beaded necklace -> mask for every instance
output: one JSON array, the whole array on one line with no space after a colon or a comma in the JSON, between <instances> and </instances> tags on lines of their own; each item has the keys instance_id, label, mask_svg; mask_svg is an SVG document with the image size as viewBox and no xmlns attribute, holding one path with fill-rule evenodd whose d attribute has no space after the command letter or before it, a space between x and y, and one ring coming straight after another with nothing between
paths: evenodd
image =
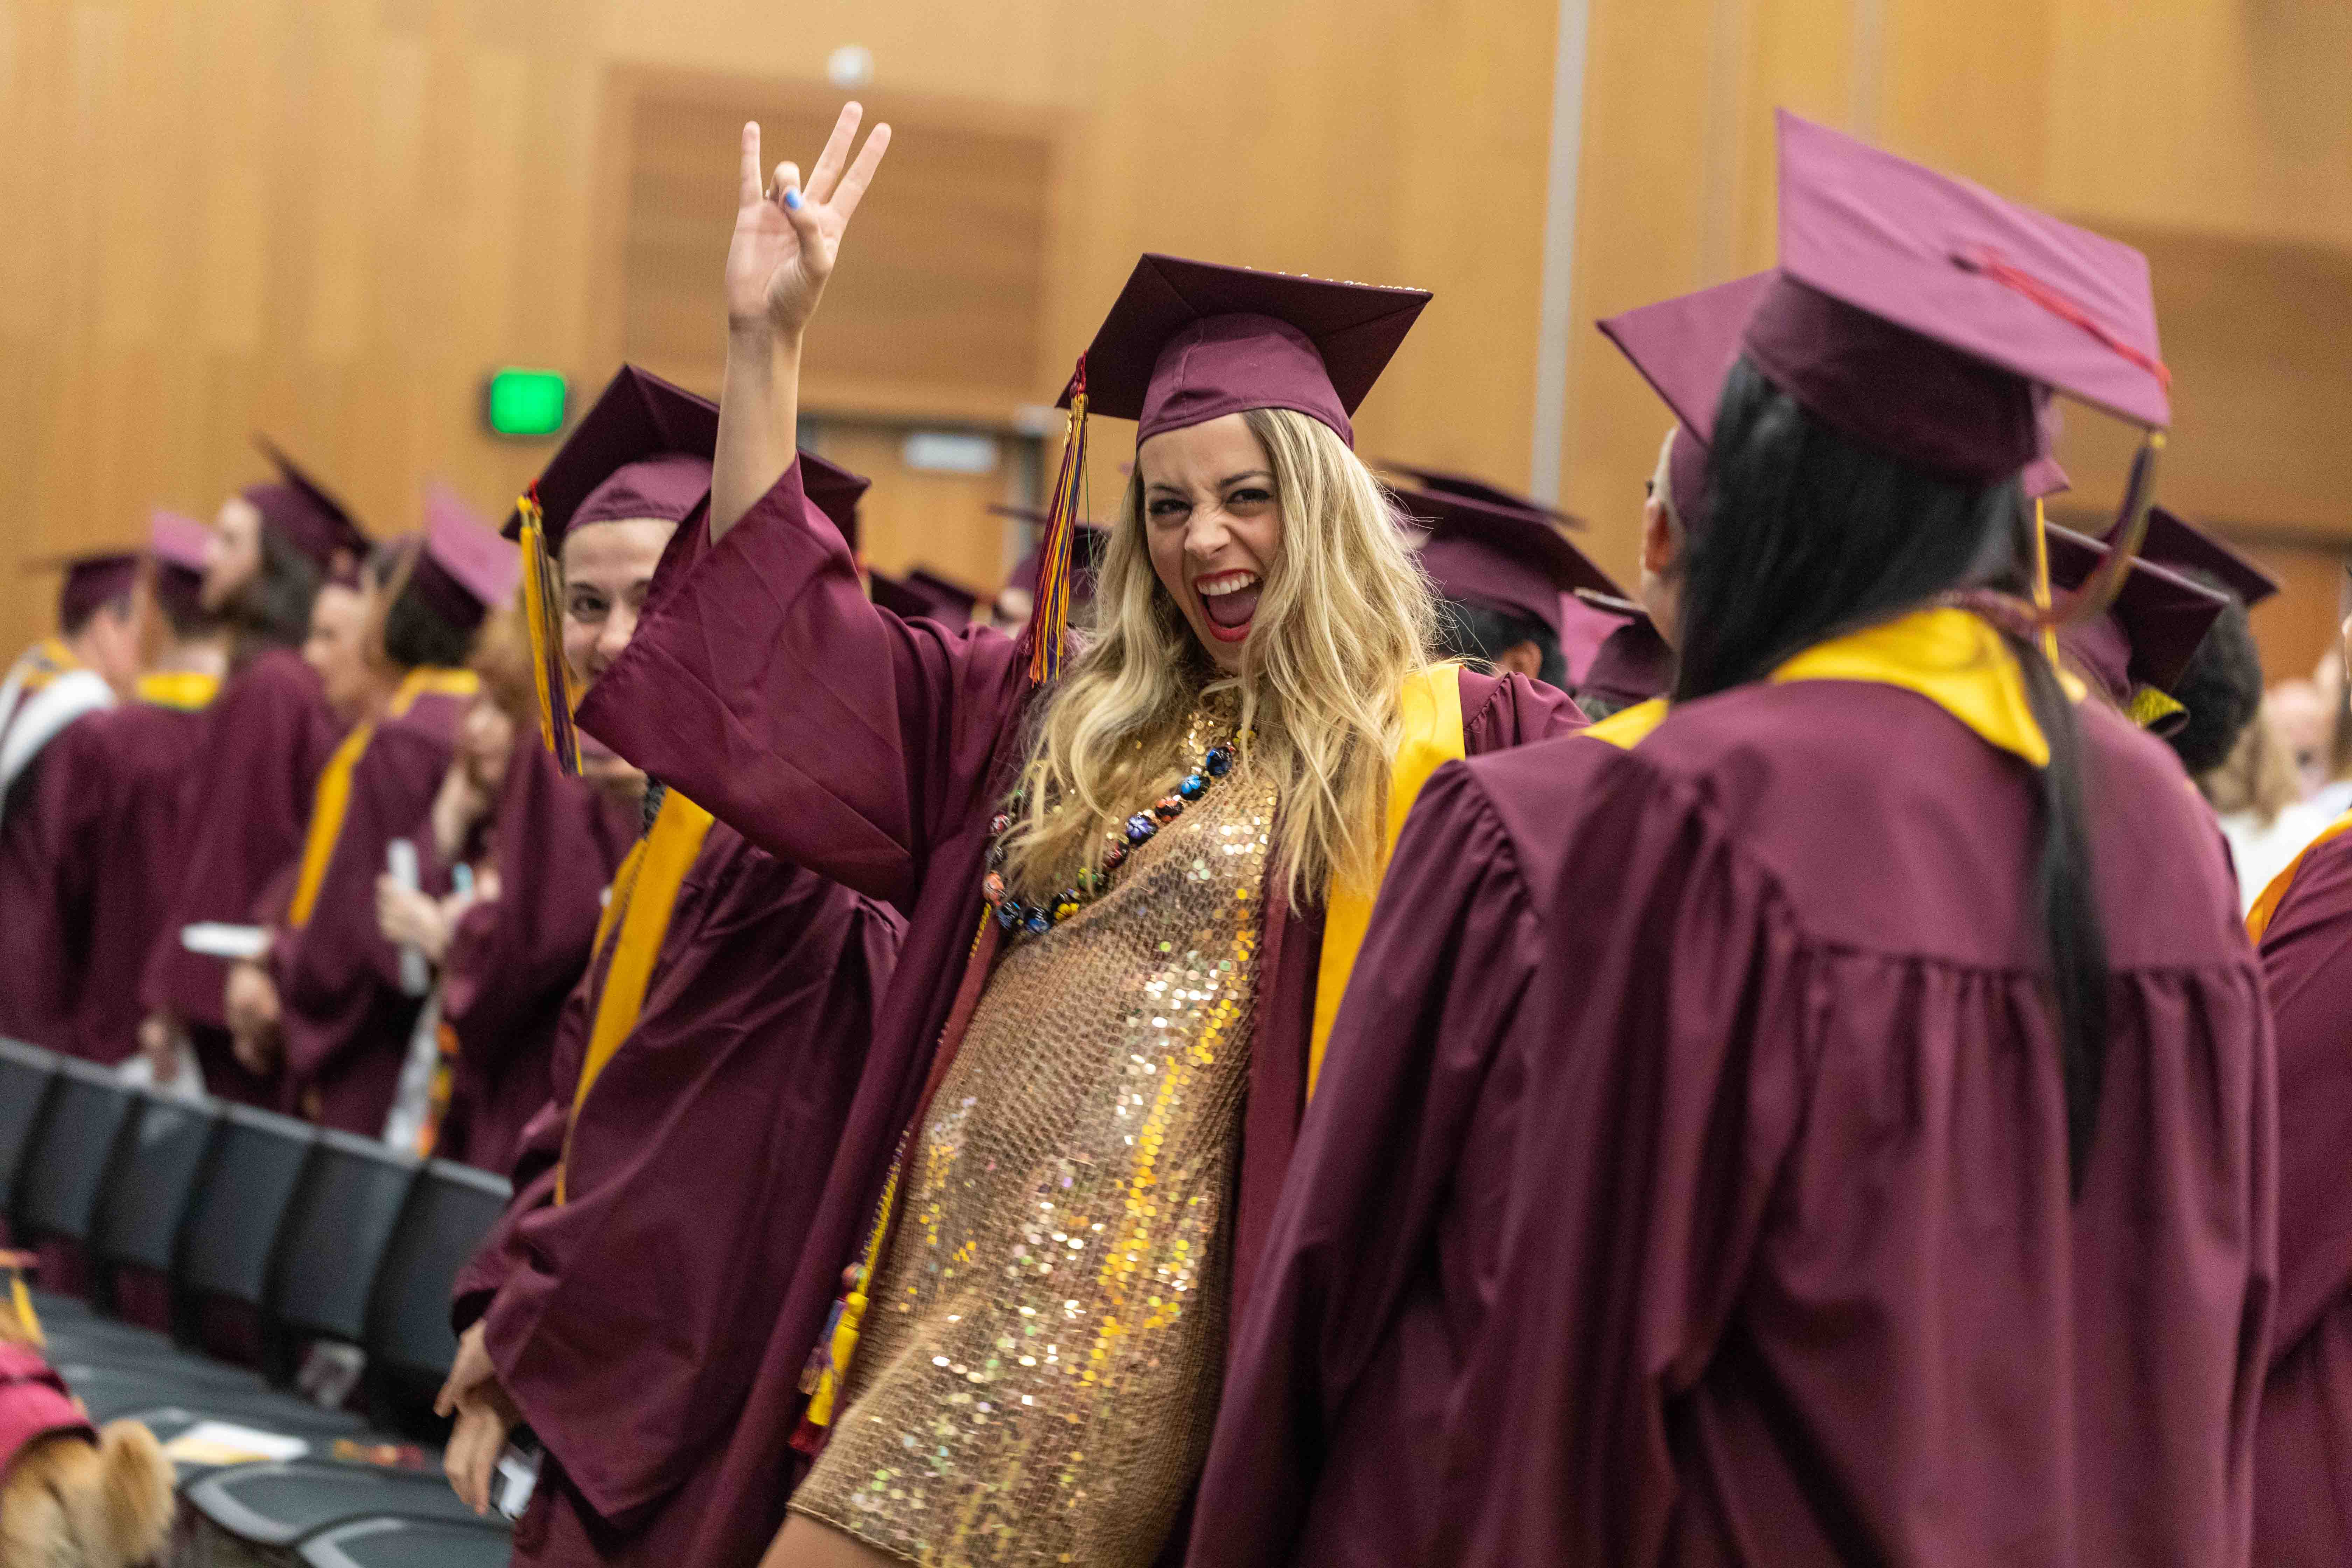
<instances>
[{"instance_id":1,"label":"beaded necklace","mask_svg":"<svg viewBox=\"0 0 2352 1568\"><path fill-rule=\"evenodd\" d=\"M1002 873L1007 856L1006 842L1024 800L1019 793L991 821L992 842L982 883L983 900L1001 927L1008 933L1043 934L1108 891L1114 875L1129 856L1206 793L1213 782L1228 774L1237 757L1238 737L1208 747L1198 765L1183 775L1171 793L1109 831L1098 865L1079 869L1075 883L1042 904L1030 904L1010 894Z\"/></svg>"}]
</instances>

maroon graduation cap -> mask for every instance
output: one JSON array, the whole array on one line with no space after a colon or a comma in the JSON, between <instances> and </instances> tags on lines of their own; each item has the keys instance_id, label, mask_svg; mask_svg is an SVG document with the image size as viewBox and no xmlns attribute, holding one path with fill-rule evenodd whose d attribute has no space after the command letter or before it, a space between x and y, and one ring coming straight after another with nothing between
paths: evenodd
<instances>
[{"instance_id":1,"label":"maroon graduation cap","mask_svg":"<svg viewBox=\"0 0 2352 1568\"><path fill-rule=\"evenodd\" d=\"M202 585L214 532L196 520L160 507L151 511L148 551L155 574L153 584L157 598L175 618L194 615L200 606Z\"/></svg>"},{"instance_id":2,"label":"maroon graduation cap","mask_svg":"<svg viewBox=\"0 0 2352 1568\"><path fill-rule=\"evenodd\" d=\"M1545 513L1428 489L1402 489L1395 493L1407 520L1424 530L1417 543L1420 560L1442 596L1543 623L1557 637L1561 630L1561 595L1585 590L1618 596L1622 592L1605 573L1560 532Z\"/></svg>"},{"instance_id":3,"label":"maroon graduation cap","mask_svg":"<svg viewBox=\"0 0 2352 1568\"><path fill-rule=\"evenodd\" d=\"M959 626L969 624L981 597L978 592L923 567L914 567L908 573L907 581L909 586L929 597L934 605L933 617L946 624Z\"/></svg>"},{"instance_id":4,"label":"maroon graduation cap","mask_svg":"<svg viewBox=\"0 0 2352 1568\"><path fill-rule=\"evenodd\" d=\"M1747 323L1776 279L1769 270L1602 319L1597 325L1664 401L1678 425L1669 454L1669 501L1686 530L1696 529L1704 516L1707 449L1723 384L1738 356Z\"/></svg>"},{"instance_id":5,"label":"maroon graduation cap","mask_svg":"<svg viewBox=\"0 0 2352 1568\"><path fill-rule=\"evenodd\" d=\"M1559 526L1581 531L1587 524L1568 511L1473 476L1382 459L1377 466L1386 472L1401 475L1413 482L1409 488L1460 497L1520 510L1540 513Z\"/></svg>"},{"instance_id":6,"label":"maroon graduation cap","mask_svg":"<svg viewBox=\"0 0 2352 1568\"><path fill-rule=\"evenodd\" d=\"M268 437L257 433L254 443L279 471L280 481L247 487L240 494L261 513L265 526L278 531L286 541L315 563L331 581L352 582L372 542L344 504Z\"/></svg>"},{"instance_id":7,"label":"maroon graduation cap","mask_svg":"<svg viewBox=\"0 0 2352 1568\"><path fill-rule=\"evenodd\" d=\"M2228 604L2228 596L2143 559L2130 561L2121 586L2105 615L2060 627L2060 639L2120 706L2128 707L2132 688L2143 685L2168 693L2186 669L2201 641ZM2079 592L2110 553L2106 543L2054 524L2046 526L2051 583L2059 591Z\"/></svg>"},{"instance_id":8,"label":"maroon graduation cap","mask_svg":"<svg viewBox=\"0 0 2352 1568\"><path fill-rule=\"evenodd\" d=\"M521 574L521 562L514 545L503 538L446 486L436 484L429 489L425 500L425 528L408 584L426 605L454 626L469 630L479 626L489 611L510 602Z\"/></svg>"},{"instance_id":9,"label":"maroon graduation cap","mask_svg":"<svg viewBox=\"0 0 2352 1568\"><path fill-rule=\"evenodd\" d=\"M682 522L708 496L719 412L714 403L635 366L623 365L555 453L532 488L550 550L557 548L569 527L640 517ZM520 539L526 507L520 502L503 525L506 538Z\"/></svg>"},{"instance_id":10,"label":"maroon graduation cap","mask_svg":"<svg viewBox=\"0 0 2352 1568\"><path fill-rule=\"evenodd\" d=\"M2043 450L2036 387L2065 393L2152 431L2169 424L2168 374L2161 362L2147 258L2132 247L2042 214L1783 111L1780 111L1780 272L1747 324L1742 347L1759 371L1811 414L1855 441L1932 471L1982 484L2014 476Z\"/></svg>"},{"instance_id":11,"label":"maroon graduation cap","mask_svg":"<svg viewBox=\"0 0 2352 1568\"><path fill-rule=\"evenodd\" d=\"M1426 290L1334 281L1149 254L1142 256L1061 396L1062 407L1085 392L1090 412L1139 421L1138 445L1158 434L1250 408L1287 408L1315 417L1352 445L1351 417L1431 298Z\"/></svg>"},{"instance_id":12,"label":"maroon graduation cap","mask_svg":"<svg viewBox=\"0 0 2352 1568\"><path fill-rule=\"evenodd\" d=\"M1622 708L1667 694L1673 679L1674 655L1645 612L1630 603L1623 607L1633 612L1626 621L1602 640L1580 686L1580 691L1594 693Z\"/></svg>"},{"instance_id":13,"label":"maroon graduation cap","mask_svg":"<svg viewBox=\"0 0 2352 1568\"><path fill-rule=\"evenodd\" d=\"M811 505L835 527L855 556L860 542L858 510L861 498L870 487L871 481L804 450L799 454L804 491Z\"/></svg>"},{"instance_id":14,"label":"maroon graduation cap","mask_svg":"<svg viewBox=\"0 0 2352 1568\"><path fill-rule=\"evenodd\" d=\"M1107 525L1088 520L1074 520L1068 594L1073 605L1090 605L1094 597L1097 574L1110 534ZM1010 574L1003 586L1034 594L1043 556L1043 539L1027 550ZM1024 521L1043 531L1049 523L1049 514L1041 509L993 504L986 508L992 513Z\"/></svg>"},{"instance_id":15,"label":"maroon graduation cap","mask_svg":"<svg viewBox=\"0 0 2352 1568\"><path fill-rule=\"evenodd\" d=\"M135 551L109 550L41 558L25 563L27 572L62 571L63 576L57 605L59 626L69 632L77 630L100 608L130 594L136 582L142 556Z\"/></svg>"},{"instance_id":16,"label":"maroon graduation cap","mask_svg":"<svg viewBox=\"0 0 2352 1568\"><path fill-rule=\"evenodd\" d=\"M2140 556L2179 573L2201 572L2209 574L2249 608L2279 593L2282 584L2269 572L2218 538L2158 505L2150 509Z\"/></svg>"}]
</instances>

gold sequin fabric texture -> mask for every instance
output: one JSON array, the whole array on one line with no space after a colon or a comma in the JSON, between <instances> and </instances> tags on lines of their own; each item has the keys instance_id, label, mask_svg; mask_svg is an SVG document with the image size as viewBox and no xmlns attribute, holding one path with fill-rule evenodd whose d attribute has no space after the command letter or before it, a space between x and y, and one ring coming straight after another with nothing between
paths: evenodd
<instances>
[{"instance_id":1,"label":"gold sequin fabric texture","mask_svg":"<svg viewBox=\"0 0 2352 1568\"><path fill-rule=\"evenodd\" d=\"M1131 856L1113 890L1048 932L1022 942L998 963L907 1160L905 1198L850 1377L848 1405L792 1506L885 1552L925 1565L1082 1563L1091 1568L1147 1568L1160 1551L1206 1452L1224 1355L1229 1218L1246 1081L1274 791L1237 772Z\"/></svg>"}]
</instances>

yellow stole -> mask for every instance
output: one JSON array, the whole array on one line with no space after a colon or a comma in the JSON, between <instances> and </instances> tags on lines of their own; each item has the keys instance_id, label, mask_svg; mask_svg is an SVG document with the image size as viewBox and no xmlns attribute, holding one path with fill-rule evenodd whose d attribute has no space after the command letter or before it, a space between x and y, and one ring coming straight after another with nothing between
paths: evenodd
<instances>
[{"instance_id":1,"label":"yellow stole","mask_svg":"<svg viewBox=\"0 0 2352 1568\"><path fill-rule=\"evenodd\" d=\"M2352 814L2348 814L2326 827L2267 884L2248 913L2245 923L2250 939L2259 944L2305 860L2317 847L2352 829Z\"/></svg>"},{"instance_id":2,"label":"yellow stole","mask_svg":"<svg viewBox=\"0 0 2352 1568\"><path fill-rule=\"evenodd\" d=\"M332 753L317 784L297 885L289 909L289 924L299 931L309 924L348 809L352 773L376 729L374 720L355 726ZM385 717L405 716L419 698L427 694L470 698L478 690L478 679L472 670L425 667L414 669L403 679L387 706Z\"/></svg>"},{"instance_id":3,"label":"yellow stole","mask_svg":"<svg viewBox=\"0 0 2352 1568\"><path fill-rule=\"evenodd\" d=\"M1367 887L1344 882L1335 874L1327 890L1325 926L1317 981L1306 1089L1312 1098L1339 1007L1368 930L1378 890L1410 810L1431 775L1445 763L1465 757L1465 744L1457 667L1447 663L1419 670L1407 678L1399 696L1402 737L1392 765L1381 849L1372 882Z\"/></svg>"},{"instance_id":4,"label":"yellow stole","mask_svg":"<svg viewBox=\"0 0 2352 1568\"><path fill-rule=\"evenodd\" d=\"M675 790L667 791L653 826L627 855L615 875L592 951L601 953L617 927L618 933L596 1001L590 1041L572 1104L572 1123L595 1081L634 1028L641 1013L654 963L666 937L680 888L711 826L713 816ZM568 1125L557 1175L556 1203L564 1204L572 1129Z\"/></svg>"},{"instance_id":5,"label":"yellow stole","mask_svg":"<svg viewBox=\"0 0 2352 1568\"><path fill-rule=\"evenodd\" d=\"M2049 743L2032 716L2018 660L1996 630L1980 617L1956 607L1937 605L1816 645L1787 660L1767 678L1774 683L1811 680L1849 680L1893 686L1927 697L1988 742L2039 768L2049 763ZM1637 745L1662 723L1669 710L1664 699L1654 699L1587 728L1581 734L1627 749ZM2062 671L2059 679L2071 700L2081 701L2084 689L2075 677Z\"/></svg>"},{"instance_id":6,"label":"yellow stole","mask_svg":"<svg viewBox=\"0 0 2352 1568\"><path fill-rule=\"evenodd\" d=\"M21 674L20 690L28 695L43 689L59 675L82 668L81 662L61 637L52 635L44 637L19 658L16 668Z\"/></svg>"},{"instance_id":7,"label":"yellow stole","mask_svg":"<svg viewBox=\"0 0 2352 1568\"><path fill-rule=\"evenodd\" d=\"M215 699L221 683L218 676L198 671L160 671L140 676L135 684L135 696L142 701L191 713L204 710Z\"/></svg>"}]
</instances>

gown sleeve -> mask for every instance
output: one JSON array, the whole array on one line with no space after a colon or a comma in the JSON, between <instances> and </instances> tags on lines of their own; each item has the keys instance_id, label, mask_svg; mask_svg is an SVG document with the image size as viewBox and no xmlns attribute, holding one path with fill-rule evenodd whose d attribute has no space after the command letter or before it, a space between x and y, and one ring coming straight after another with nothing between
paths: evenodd
<instances>
[{"instance_id":1,"label":"gown sleeve","mask_svg":"<svg viewBox=\"0 0 2352 1568\"><path fill-rule=\"evenodd\" d=\"M673 552L633 641L582 703L582 727L770 852L870 896L905 903L921 879L932 846L982 805L999 735L1026 693L1025 647L985 627L950 631L928 619L904 620L866 600L851 553L835 527L804 504L797 462L718 544Z\"/></svg>"},{"instance_id":2,"label":"gown sleeve","mask_svg":"<svg viewBox=\"0 0 2352 1568\"><path fill-rule=\"evenodd\" d=\"M1602 747L1548 747L1440 770L1409 819L1329 1047L1328 1088L1311 1103L1255 1298L1238 1331L1189 1560L1197 1564L1445 1560L1496 1563L1654 1561L1675 1498L1666 1404L1707 1363L1759 1236L1773 1174L1795 1136L1806 984L1800 951L1763 880L1632 759ZM1520 825L1482 786L1489 765L1590 771L1567 818Z\"/></svg>"}]
</instances>

